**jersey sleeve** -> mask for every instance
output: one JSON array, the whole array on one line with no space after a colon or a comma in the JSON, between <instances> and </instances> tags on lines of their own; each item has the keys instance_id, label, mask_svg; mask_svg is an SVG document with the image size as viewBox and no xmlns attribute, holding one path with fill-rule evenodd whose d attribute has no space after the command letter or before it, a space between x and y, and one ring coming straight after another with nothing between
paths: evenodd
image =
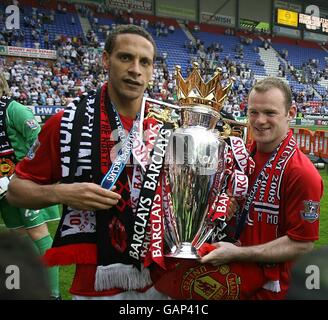
<instances>
[{"instance_id":1,"label":"jersey sleeve","mask_svg":"<svg viewBox=\"0 0 328 320\"><path fill-rule=\"evenodd\" d=\"M320 204L320 200L323 194L323 183L320 175L309 159L298 150L298 153L290 168L286 167L287 171L286 179L283 179L284 188L282 188L282 204L284 208L284 226L286 230L283 230L291 239L299 241L316 241L319 237L319 226Z\"/></svg>"},{"instance_id":2,"label":"jersey sleeve","mask_svg":"<svg viewBox=\"0 0 328 320\"><path fill-rule=\"evenodd\" d=\"M39 133L41 129L40 125L35 118L33 113L31 109L15 101L13 101L10 106L7 110L7 115L12 127L22 136L24 141L29 147L33 144Z\"/></svg>"},{"instance_id":3,"label":"jersey sleeve","mask_svg":"<svg viewBox=\"0 0 328 320\"><path fill-rule=\"evenodd\" d=\"M36 140L24 159L17 164L15 171L17 176L23 179L28 179L40 184L51 184L60 181L61 177L60 145L60 125L62 116L64 111L61 111L48 119L42 128L37 140Z\"/></svg>"}]
</instances>

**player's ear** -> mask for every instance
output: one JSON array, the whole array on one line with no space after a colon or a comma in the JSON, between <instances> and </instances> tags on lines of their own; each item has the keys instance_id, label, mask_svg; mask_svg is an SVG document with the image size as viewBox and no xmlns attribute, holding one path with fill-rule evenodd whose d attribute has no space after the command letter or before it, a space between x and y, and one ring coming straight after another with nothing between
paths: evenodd
<instances>
[{"instance_id":1,"label":"player's ear","mask_svg":"<svg viewBox=\"0 0 328 320\"><path fill-rule=\"evenodd\" d=\"M292 105L288 112L287 118L288 116L288 121L290 121L295 118L297 111L297 109L295 105Z\"/></svg>"},{"instance_id":2,"label":"player's ear","mask_svg":"<svg viewBox=\"0 0 328 320\"><path fill-rule=\"evenodd\" d=\"M105 50L104 49L102 56L102 62L103 66L105 69L109 69L109 64L110 66L109 59L109 53Z\"/></svg>"}]
</instances>

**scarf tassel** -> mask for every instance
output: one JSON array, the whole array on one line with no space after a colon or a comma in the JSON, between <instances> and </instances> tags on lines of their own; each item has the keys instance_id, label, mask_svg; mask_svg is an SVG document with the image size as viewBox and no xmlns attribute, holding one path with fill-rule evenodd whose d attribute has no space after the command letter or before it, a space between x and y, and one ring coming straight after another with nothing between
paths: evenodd
<instances>
[{"instance_id":1,"label":"scarf tassel","mask_svg":"<svg viewBox=\"0 0 328 320\"><path fill-rule=\"evenodd\" d=\"M63 265L78 264L97 264L97 250L95 244L89 244L83 243L85 244L80 244L68 245L60 247L54 247L46 251L45 255L43 256L43 260L47 266Z\"/></svg>"},{"instance_id":2,"label":"scarf tassel","mask_svg":"<svg viewBox=\"0 0 328 320\"><path fill-rule=\"evenodd\" d=\"M105 266L98 266L97 268L95 284L95 290L97 291L108 290L114 288L119 288L129 290L142 289L152 284L150 273L148 269L141 266L141 272L135 266L131 265L126 265L119 263Z\"/></svg>"}]
</instances>

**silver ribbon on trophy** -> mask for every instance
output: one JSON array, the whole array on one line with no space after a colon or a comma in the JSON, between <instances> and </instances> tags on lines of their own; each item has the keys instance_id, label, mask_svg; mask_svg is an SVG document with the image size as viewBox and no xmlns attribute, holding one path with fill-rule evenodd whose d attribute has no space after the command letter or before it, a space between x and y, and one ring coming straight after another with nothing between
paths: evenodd
<instances>
[{"instance_id":1,"label":"silver ribbon on trophy","mask_svg":"<svg viewBox=\"0 0 328 320\"><path fill-rule=\"evenodd\" d=\"M165 256L177 258L198 259L197 251L204 242L208 241L212 234L222 231L226 226L226 215L220 213L221 206L220 201L224 201L229 197L225 194L221 194L225 179L225 151L227 145L223 138L232 134L230 125L224 120L224 132L220 133L215 127L221 118L220 111L233 82L229 80L226 84L222 85L221 69L217 69L213 77L205 84L198 69L198 64L194 63L192 72L185 81L182 76L180 66L176 68L176 80L178 100L178 105L174 105L147 98L148 103L153 104L147 117L153 117L163 122L174 121L176 125L171 136L166 152L162 185L164 222Z\"/></svg>"}]
</instances>

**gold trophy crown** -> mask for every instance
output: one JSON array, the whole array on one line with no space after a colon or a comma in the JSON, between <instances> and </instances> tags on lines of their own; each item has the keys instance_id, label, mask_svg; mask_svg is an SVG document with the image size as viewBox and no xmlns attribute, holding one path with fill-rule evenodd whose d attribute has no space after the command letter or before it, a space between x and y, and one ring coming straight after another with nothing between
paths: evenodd
<instances>
[{"instance_id":1,"label":"gold trophy crown","mask_svg":"<svg viewBox=\"0 0 328 320\"><path fill-rule=\"evenodd\" d=\"M181 73L181 67L176 65L176 75L177 97L180 105L204 105L218 112L223 108L223 104L231 88L233 83L233 79L232 78L224 88L221 83L222 79L222 70L219 68L217 68L212 78L206 83L203 80L199 70L198 63L194 62L192 71L189 75L185 81Z\"/></svg>"}]
</instances>

